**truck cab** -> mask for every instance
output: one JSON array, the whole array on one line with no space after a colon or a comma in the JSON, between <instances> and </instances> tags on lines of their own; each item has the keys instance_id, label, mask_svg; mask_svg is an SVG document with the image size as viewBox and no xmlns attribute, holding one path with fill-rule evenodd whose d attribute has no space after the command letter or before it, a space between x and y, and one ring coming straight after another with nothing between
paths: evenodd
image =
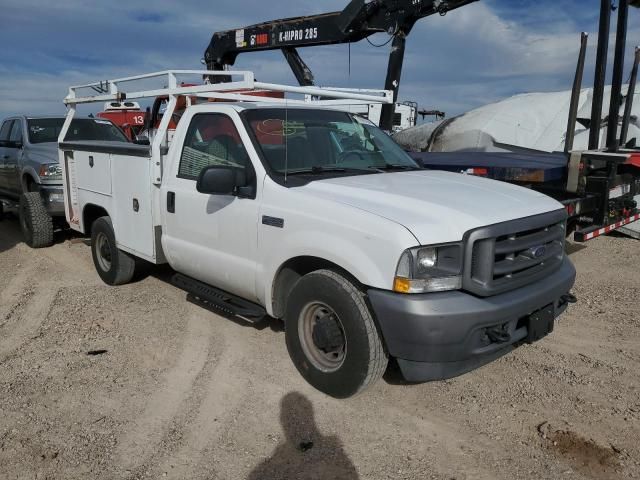
<instances>
[{"instance_id":1,"label":"truck cab","mask_svg":"<svg viewBox=\"0 0 640 480\"><path fill-rule=\"evenodd\" d=\"M64 172L67 219L73 228L92 237L92 252L97 272L108 285L120 285L132 280L138 259L168 264L177 272L174 281L204 305L253 323L267 315L284 321L288 351L298 370L310 384L333 397L346 398L363 390L381 377L391 356L396 359L407 381L436 380L458 376L496 359L524 343L536 342L552 332L556 319L575 298L570 294L576 273L564 250L566 213L561 204L539 193L495 181L421 169L390 137L368 121L329 104L263 101L248 102L208 103L186 108L168 148L161 138L168 126L168 117L151 146L106 142L60 142L60 155ZM211 85L167 91L169 96L190 93L213 96L219 87ZM260 84L250 79L246 88L276 88L314 95L318 90ZM328 90L323 95L347 99L355 93ZM392 101L391 92L379 101ZM70 98L69 103L90 101ZM371 103L370 96L356 100Z\"/></svg>"},{"instance_id":2,"label":"truck cab","mask_svg":"<svg viewBox=\"0 0 640 480\"><path fill-rule=\"evenodd\" d=\"M46 209L53 216L64 216L62 194L61 171L58 164L56 142L59 129L53 132L51 140L42 137L43 128L41 122L50 122L49 118L18 117L5 118L0 128L0 194L7 199L18 200L23 193L30 192L40 192Z\"/></svg>"}]
</instances>

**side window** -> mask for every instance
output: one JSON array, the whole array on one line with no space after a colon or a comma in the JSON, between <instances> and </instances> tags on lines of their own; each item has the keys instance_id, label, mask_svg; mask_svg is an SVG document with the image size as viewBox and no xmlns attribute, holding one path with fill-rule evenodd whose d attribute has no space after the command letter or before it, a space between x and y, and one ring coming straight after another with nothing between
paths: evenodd
<instances>
[{"instance_id":1,"label":"side window","mask_svg":"<svg viewBox=\"0 0 640 480\"><path fill-rule=\"evenodd\" d=\"M10 120L8 120L4 122L0 128L0 147L5 147L7 146L7 142L9 142L9 138L12 125L14 122Z\"/></svg>"},{"instance_id":2,"label":"side window","mask_svg":"<svg viewBox=\"0 0 640 480\"><path fill-rule=\"evenodd\" d=\"M181 156L179 168L178 177L196 181L203 169L209 166L231 166L250 170L251 166L249 158L238 132L231 118L222 114L197 114L192 120L187 133Z\"/></svg>"},{"instance_id":3,"label":"side window","mask_svg":"<svg viewBox=\"0 0 640 480\"><path fill-rule=\"evenodd\" d=\"M22 131L22 126L21 121L17 120L18 121L14 121L9 140L11 144L18 142L22 143L23 142Z\"/></svg>"}]
</instances>

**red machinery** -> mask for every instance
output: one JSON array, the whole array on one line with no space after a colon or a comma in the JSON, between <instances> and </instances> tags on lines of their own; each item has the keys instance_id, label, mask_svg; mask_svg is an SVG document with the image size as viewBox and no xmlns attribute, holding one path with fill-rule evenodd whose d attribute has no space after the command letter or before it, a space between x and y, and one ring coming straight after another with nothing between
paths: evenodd
<instances>
[{"instance_id":1,"label":"red machinery","mask_svg":"<svg viewBox=\"0 0 640 480\"><path fill-rule=\"evenodd\" d=\"M136 102L127 101L106 103L104 111L98 113L97 117L109 120L122 129L129 140L134 141L146 137L145 132L156 129L163 117L163 108L169 100L167 96L156 97L152 107L145 110ZM174 117L169 124L169 131L175 130L181 115L187 106L187 96L180 96ZM234 91L228 93L242 93L251 96L284 99L284 93L280 92L251 90L253 91ZM194 105L198 100L192 96L191 101ZM182 84L183 87L195 86L192 84ZM220 102L224 100L217 99L210 102Z\"/></svg>"},{"instance_id":2,"label":"red machinery","mask_svg":"<svg viewBox=\"0 0 640 480\"><path fill-rule=\"evenodd\" d=\"M109 120L122 129L127 137L132 141L144 130L145 124L145 117L146 113L137 102L127 101L122 102L109 102L105 104L104 111L97 114L97 117Z\"/></svg>"}]
</instances>

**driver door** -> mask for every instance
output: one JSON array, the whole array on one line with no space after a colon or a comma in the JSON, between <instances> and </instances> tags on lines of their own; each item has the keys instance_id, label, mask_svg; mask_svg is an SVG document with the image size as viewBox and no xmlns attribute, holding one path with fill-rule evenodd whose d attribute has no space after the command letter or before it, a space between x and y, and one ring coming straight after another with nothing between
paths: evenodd
<instances>
[{"instance_id":1,"label":"driver door","mask_svg":"<svg viewBox=\"0 0 640 480\"><path fill-rule=\"evenodd\" d=\"M9 144L9 139L11 128L13 124L13 120L5 120L0 128L0 192L8 193L9 190L8 185L8 176L6 168L6 163L9 158L10 152L8 148Z\"/></svg>"},{"instance_id":2,"label":"driver door","mask_svg":"<svg viewBox=\"0 0 640 480\"><path fill-rule=\"evenodd\" d=\"M22 128L22 123L19 119L14 121L10 136L9 141L5 150L5 172L7 176L7 189L10 193L18 195L21 193L21 166L24 149L24 144Z\"/></svg>"},{"instance_id":3,"label":"driver door","mask_svg":"<svg viewBox=\"0 0 640 480\"><path fill-rule=\"evenodd\" d=\"M230 195L211 195L199 193L196 189L197 179L204 168L213 165L226 165L244 168L248 179L257 187L255 171L233 120L227 114L213 113L204 113L193 116L177 161L162 188L163 205L165 217L162 240L165 253L173 268L182 273L226 291L250 300L256 300L256 261L259 206L258 198L241 198Z\"/></svg>"}]
</instances>

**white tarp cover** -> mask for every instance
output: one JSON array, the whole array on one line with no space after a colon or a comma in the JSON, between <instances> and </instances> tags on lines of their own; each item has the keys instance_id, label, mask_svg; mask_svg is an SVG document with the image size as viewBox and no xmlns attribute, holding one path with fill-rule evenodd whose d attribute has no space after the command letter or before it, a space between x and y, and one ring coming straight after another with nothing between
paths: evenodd
<instances>
[{"instance_id":1,"label":"white tarp cover","mask_svg":"<svg viewBox=\"0 0 640 480\"><path fill-rule=\"evenodd\" d=\"M419 126L397 133L393 138L407 150L418 151L449 152L462 151L509 152L527 150L535 150L547 152L563 151L568 120L571 91L521 94L493 104L487 105L451 119ZM640 93L636 88L628 140L635 138L640 145ZM578 119L590 119L593 89L581 90ZM576 128L575 150L587 150L589 130L578 122ZM606 87L604 98L603 117L608 115L611 87ZM606 124L602 129L601 146L605 144ZM622 90L626 100L627 86ZM624 105L620 110L621 118L624 111Z\"/></svg>"}]
</instances>

